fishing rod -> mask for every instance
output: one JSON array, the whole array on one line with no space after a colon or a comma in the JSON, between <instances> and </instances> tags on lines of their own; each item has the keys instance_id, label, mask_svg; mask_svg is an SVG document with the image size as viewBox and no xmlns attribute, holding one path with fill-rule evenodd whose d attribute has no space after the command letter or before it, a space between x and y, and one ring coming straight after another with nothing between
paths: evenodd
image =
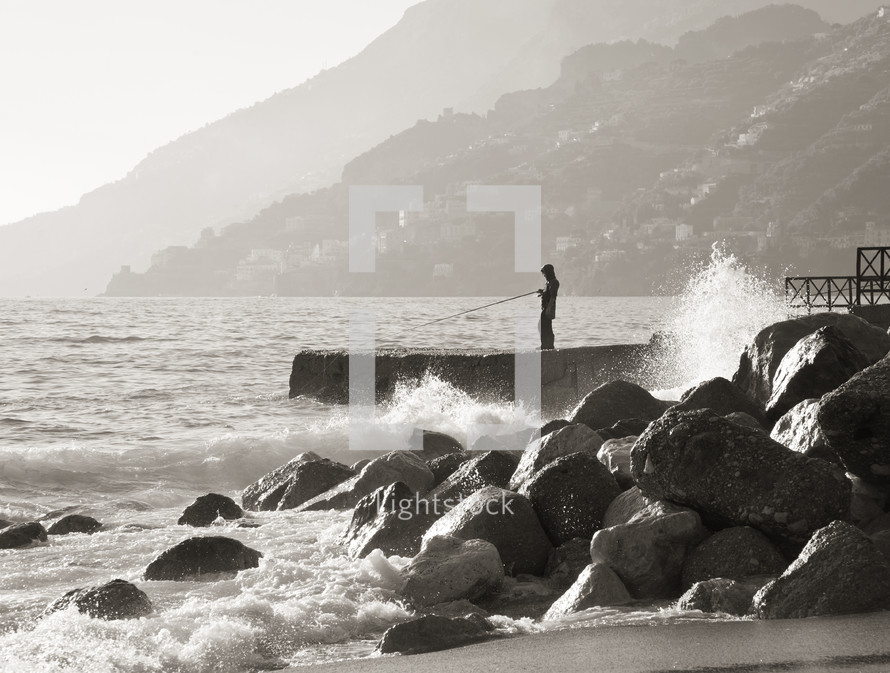
<instances>
[{"instance_id":1,"label":"fishing rod","mask_svg":"<svg viewBox=\"0 0 890 673\"><path fill-rule=\"evenodd\" d=\"M494 302L458 313L434 320L408 329L408 332L436 323L463 315L499 304L507 302L535 294L539 291L537 290Z\"/></svg>"}]
</instances>

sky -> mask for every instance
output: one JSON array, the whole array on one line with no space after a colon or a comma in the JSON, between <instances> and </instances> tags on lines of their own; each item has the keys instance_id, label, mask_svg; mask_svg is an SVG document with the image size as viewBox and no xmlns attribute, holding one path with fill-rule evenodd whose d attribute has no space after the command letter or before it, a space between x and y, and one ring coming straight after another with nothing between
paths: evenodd
<instances>
[{"instance_id":1,"label":"sky","mask_svg":"<svg viewBox=\"0 0 890 673\"><path fill-rule=\"evenodd\" d=\"M40 212L75 204L82 194L122 177L154 149L235 110L263 100L353 56L402 17L404 10L420 0L0 0L0 226Z\"/></svg>"}]
</instances>

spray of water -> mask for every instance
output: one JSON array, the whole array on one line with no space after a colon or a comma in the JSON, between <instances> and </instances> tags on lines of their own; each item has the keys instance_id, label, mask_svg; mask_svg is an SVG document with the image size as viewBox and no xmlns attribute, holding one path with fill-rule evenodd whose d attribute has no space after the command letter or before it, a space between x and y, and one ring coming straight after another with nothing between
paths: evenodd
<instances>
[{"instance_id":1,"label":"spray of water","mask_svg":"<svg viewBox=\"0 0 890 673\"><path fill-rule=\"evenodd\" d=\"M738 365L740 354L760 330L772 323L788 319L788 311L777 280L755 275L734 255L715 245L707 265L693 271L679 296L665 326L666 349L657 366L670 372L668 378L682 384L669 391L661 391L675 398L680 392L702 381L719 376L731 378Z\"/></svg>"}]
</instances>

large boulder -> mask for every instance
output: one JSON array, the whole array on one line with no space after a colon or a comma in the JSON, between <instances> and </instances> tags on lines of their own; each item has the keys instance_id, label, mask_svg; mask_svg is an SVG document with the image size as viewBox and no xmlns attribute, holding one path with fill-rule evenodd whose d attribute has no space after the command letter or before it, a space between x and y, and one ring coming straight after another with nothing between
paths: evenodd
<instances>
[{"instance_id":1,"label":"large boulder","mask_svg":"<svg viewBox=\"0 0 890 673\"><path fill-rule=\"evenodd\" d=\"M199 497L185 509L177 522L180 525L187 525L197 527L204 527L209 526L219 517L228 520L235 520L243 517L243 510L230 498L220 494L210 493Z\"/></svg>"},{"instance_id":2,"label":"large boulder","mask_svg":"<svg viewBox=\"0 0 890 673\"><path fill-rule=\"evenodd\" d=\"M464 447L458 440L444 433L430 430L422 430L421 450L414 453L427 462L448 454L462 452Z\"/></svg>"},{"instance_id":3,"label":"large boulder","mask_svg":"<svg viewBox=\"0 0 890 673\"><path fill-rule=\"evenodd\" d=\"M515 456L507 452L495 450L473 455L468 461L464 462L440 484L431 490L428 495L429 499L443 503L448 503L448 508L482 488L489 486L495 486L499 488L505 488L516 468L518 460Z\"/></svg>"},{"instance_id":4,"label":"large boulder","mask_svg":"<svg viewBox=\"0 0 890 673\"><path fill-rule=\"evenodd\" d=\"M499 589L503 583L504 577L503 565L496 547L489 542L477 539L465 540L444 536L432 536L425 539L421 550L402 571L403 581L399 592L417 606L427 606L464 599L475 600Z\"/></svg>"},{"instance_id":5,"label":"large boulder","mask_svg":"<svg viewBox=\"0 0 890 673\"><path fill-rule=\"evenodd\" d=\"M420 550L422 536L433 522L445 512L436 510L430 501L420 498L400 481L377 490L361 499L354 509L352 520L344 536L350 555L361 559L378 548L386 555L413 556Z\"/></svg>"},{"instance_id":6,"label":"large boulder","mask_svg":"<svg viewBox=\"0 0 890 673\"><path fill-rule=\"evenodd\" d=\"M568 590L558 599L552 605L544 616L544 620L552 620L593 607L621 605L631 602L632 598L621 580L612 569L602 563L594 563L587 566Z\"/></svg>"},{"instance_id":7,"label":"large boulder","mask_svg":"<svg viewBox=\"0 0 890 673\"><path fill-rule=\"evenodd\" d=\"M650 421L636 418L622 419L611 426L607 428L600 428L596 430L597 434L604 440L625 438L632 436L636 437L643 432L648 425Z\"/></svg>"},{"instance_id":8,"label":"large boulder","mask_svg":"<svg viewBox=\"0 0 890 673\"><path fill-rule=\"evenodd\" d=\"M808 398L818 398L836 388L873 363L864 355L837 328L826 326L801 339L785 354L774 374L772 385L772 393L766 405L767 417L774 422L798 403Z\"/></svg>"},{"instance_id":9,"label":"large boulder","mask_svg":"<svg viewBox=\"0 0 890 673\"><path fill-rule=\"evenodd\" d=\"M355 507L359 500L379 488L400 481L407 485L414 493L426 493L431 486L434 478L432 472L424 461L412 452L404 451L393 451L373 460L358 474L309 500L297 507L298 511L313 511L331 509L346 509Z\"/></svg>"},{"instance_id":10,"label":"large boulder","mask_svg":"<svg viewBox=\"0 0 890 673\"><path fill-rule=\"evenodd\" d=\"M624 419L639 419L651 421L657 418L674 403L660 400L654 397L645 389L638 385L624 381L617 380L602 385L586 395L569 416L568 421L574 424L583 423L594 429L609 427Z\"/></svg>"},{"instance_id":11,"label":"large boulder","mask_svg":"<svg viewBox=\"0 0 890 673\"><path fill-rule=\"evenodd\" d=\"M545 575L551 587L559 591L563 592L574 583L580 574L590 563L589 549L591 540L583 538L575 538L551 550L545 570Z\"/></svg>"},{"instance_id":12,"label":"large boulder","mask_svg":"<svg viewBox=\"0 0 890 673\"><path fill-rule=\"evenodd\" d=\"M153 610L152 603L146 594L133 584L119 578L100 586L76 589L68 592L62 597L54 602L45 610L45 614L66 609L73 604L79 612L95 618L110 620L137 618L150 614Z\"/></svg>"},{"instance_id":13,"label":"large boulder","mask_svg":"<svg viewBox=\"0 0 890 673\"><path fill-rule=\"evenodd\" d=\"M451 536L467 540L479 539L491 542L497 549L506 571L509 575L526 574L542 575L551 549L551 544L527 498L516 493L495 487L485 487L462 501L432 525L424 536L425 541L437 536Z\"/></svg>"},{"instance_id":14,"label":"large boulder","mask_svg":"<svg viewBox=\"0 0 890 673\"><path fill-rule=\"evenodd\" d=\"M725 578L714 578L696 583L683 594L678 601L677 608L681 610L696 610L707 613L723 613L739 617L744 617L750 612L754 595L767 583L775 578L771 576L759 576L736 580Z\"/></svg>"},{"instance_id":15,"label":"large boulder","mask_svg":"<svg viewBox=\"0 0 890 673\"><path fill-rule=\"evenodd\" d=\"M36 542L45 542L47 539L47 532L41 524L37 522L27 522L12 525L0 530L0 549L6 549L22 547L29 545Z\"/></svg>"},{"instance_id":16,"label":"large boulder","mask_svg":"<svg viewBox=\"0 0 890 673\"><path fill-rule=\"evenodd\" d=\"M621 438L609 439L604 442L597 453L597 457L609 470L623 491L634 486L630 464L630 458L632 449L637 439L637 435L632 435Z\"/></svg>"},{"instance_id":17,"label":"large boulder","mask_svg":"<svg viewBox=\"0 0 890 673\"><path fill-rule=\"evenodd\" d=\"M532 442L524 451L517 467L511 477L507 486L512 489L517 489L537 472L550 462L560 457L575 453L586 452L595 456L603 442L599 436L585 424L572 424L563 427L543 437L540 441Z\"/></svg>"},{"instance_id":18,"label":"large boulder","mask_svg":"<svg viewBox=\"0 0 890 673\"><path fill-rule=\"evenodd\" d=\"M737 580L756 575L777 575L784 571L788 564L777 548L761 532L749 527L732 527L718 531L692 550L684 563L682 573L682 588L686 590L696 583L716 578L723 578Z\"/></svg>"},{"instance_id":19,"label":"large boulder","mask_svg":"<svg viewBox=\"0 0 890 673\"><path fill-rule=\"evenodd\" d=\"M890 356L857 374L835 390L822 398L817 415L818 422L829 446L839 457L849 472L867 481L890 485Z\"/></svg>"},{"instance_id":20,"label":"large boulder","mask_svg":"<svg viewBox=\"0 0 890 673\"><path fill-rule=\"evenodd\" d=\"M651 503L642 493L638 487L635 486L621 493L611 502L604 515L603 520L603 528L608 528L617 525L627 523L638 514L647 508Z\"/></svg>"},{"instance_id":21,"label":"large boulder","mask_svg":"<svg viewBox=\"0 0 890 673\"><path fill-rule=\"evenodd\" d=\"M708 524L719 527L751 525L771 536L778 536L790 542L803 544L815 530L836 519L846 518L849 510L851 487L842 470L825 462L807 458L784 447L760 432L731 422L705 409L691 412L670 412L649 426L637 442L632 453L632 469L634 478L644 495L655 500L665 499L694 508L702 514Z\"/></svg>"},{"instance_id":22,"label":"large boulder","mask_svg":"<svg viewBox=\"0 0 890 673\"><path fill-rule=\"evenodd\" d=\"M882 516L887 503L888 494L885 486L868 482L851 474L847 474L851 484L852 492L849 521L862 528L866 524L875 519Z\"/></svg>"},{"instance_id":23,"label":"large boulder","mask_svg":"<svg viewBox=\"0 0 890 673\"><path fill-rule=\"evenodd\" d=\"M324 492L355 474L350 468L330 460L323 459L310 451L297 456L284 465L269 473L243 490L241 499L244 509L254 511L276 511L286 491L293 485L291 500L299 493L305 496L307 500Z\"/></svg>"},{"instance_id":24,"label":"large boulder","mask_svg":"<svg viewBox=\"0 0 890 673\"><path fill-rule=\"evenodd\" d=\"M690 550L700 543L707 533L698 514L692 510L673 506L661 508L650 506L627 523L597 531L591 540L590 553L592 563L603 563L615 572L634 598L659 599L680 596L680 583L683 564Z\"/></svg>"},{"instance_id":25,"label":"large boulder","mask_svg":"<svg viewBox=\"0 0 890 673\"><path fill-rule=\"evenodd\" d=\"M820 403L819 399L807 399L800 402L783 415L775 424L770 433L770 437L791 450L811 458L817 458L838 464L840 460L836 453L829 447L818 423L817 416Z\"/></svg>"},{"instance_id":26,"label":"large boulder","mask_svg":"<svg viewBox=\"0 0 890 673\"><path fill-rule=\"evenodd\" d=\"M427 462L434 476L433 486L434 488L442 483L462 465L475 457L469 453L463 453L455 452L444 455Z\"/></svg>"},{"instance_id":27,"label":"large boulder","mask_svg":"<svg viewBox=\"0 0 890 673\"><path fill-rule=\"evenodd\" d=\"M360 499L354 508L352 517L342 540L347 543L356 537L361 530L385 513L398 511L408 506L417 496L404 482L395 482L385 487L381 487Z\"/></svg>"},{"instance_id":28,"label":"large boulder","mask_svg":"<svg viewBox=\"0 0 890 673\"><path fill-rule=\"evenodd\" d=\"M848 523L837 521L817 531L797 558L780 577L762 588L754 597L753 608L759 618L766 619L800 618L826 615L847 614L890 609L890 562L862 532Z\"/></svg>"},{"instance_id":29,"label":"large boulder","mask_svg":"<svg viewBox=\"0 0 890 673\"><path fill-rule=\"evenodd\" d=\"M394 625L385 632L377 647L377 651L383 654L403 654L407 655L444 650L483 641L493 637L494 627L480 615L471 614L464 617L451 618L437 615L426 615L410 621Z\"/></svg>"},{"instance_id":30,"label":"large boulder","mask_svg":"<svg viewBox=\"0 0 890 673\"><path fill-rule=\"evenodd\" d=\"M679 403L671 408L676 411L689 411L708 408L721 416L726 416L732 413L744 413L752 417L763 427L767 427L767 421L763 405L755 401L737 385L722 377L717 377L700 383L683 393Z\"/></svg>"},{"instance_id":31,"label":"large boulder","mask_svg":"<svg viewBox=\"0 0 890 673\"><path fill-rule=\"evenodd\" d=\"M882 330L859 317L849 314L827 312L805 316L773 324L763 329L745 349L740 359L739 367L731 380L754 400L765 406L772 394L773 377L783 357L799 340L827 325L835 326L871 362L876 362L890 352L890 336Z\"/></svg>"},{"instance_id":32,"label":"large boulder","mask_svg":"<svg viewBox=\"0 0 890 673\"><path fill-rule=\"evenodd\" d=\"M71 514L63 517L51 525L47 530L47 535L66 535L72 533L77 533L92 534L98 531L102 528L102 524L94 518L89 516L75 514Z\"/></svg>"},{"instance_id":33,"label":"large boulder","mask_svg":"<svg viewBox=\"0 0 890 673\"><path fill-rule=\"evenodd\" d=\"M148 565L144 573L144 580L170 580L179 581L202 578L202 576L223 573L235 573L242 570L258 567L261 553L246 546L239 541L221 536L208 536L188 539L163 552Z\"/></svg>"},{"instance_id":34,"label":"large boulder","mask_svg":"<svg viewBox=\"0 0 890 673\"><path fill-rule=\"evenodd\" d=\"M523 483L518 492L528 498L541 524L554 546L558 546L576 537L589 538L602 527L602 519L611 501L622 492L609 470L592 453L575 453L555 459Z\"/></svg>"}]
</instances>

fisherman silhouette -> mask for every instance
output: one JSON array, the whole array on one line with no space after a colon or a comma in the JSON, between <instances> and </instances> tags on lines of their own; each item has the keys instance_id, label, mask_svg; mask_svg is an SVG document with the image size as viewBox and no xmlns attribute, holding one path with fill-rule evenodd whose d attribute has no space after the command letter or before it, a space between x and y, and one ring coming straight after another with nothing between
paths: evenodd
<instances>
[{"instance_id":1,"label":"fisherman silhouette","mask_svg":"<svg viewBox=\"0 0 890 673\"><path fill-rule=\"evenodd\" d=\"M554 334L552 324L556 314L556 300L560 284L556 277L553 265L545 264L540 270L546 280L545 288L536 291L541 300L541 315L539 323L539 330L541 341L541 350L554 350Z\"/></svg>"}]
</instances>

